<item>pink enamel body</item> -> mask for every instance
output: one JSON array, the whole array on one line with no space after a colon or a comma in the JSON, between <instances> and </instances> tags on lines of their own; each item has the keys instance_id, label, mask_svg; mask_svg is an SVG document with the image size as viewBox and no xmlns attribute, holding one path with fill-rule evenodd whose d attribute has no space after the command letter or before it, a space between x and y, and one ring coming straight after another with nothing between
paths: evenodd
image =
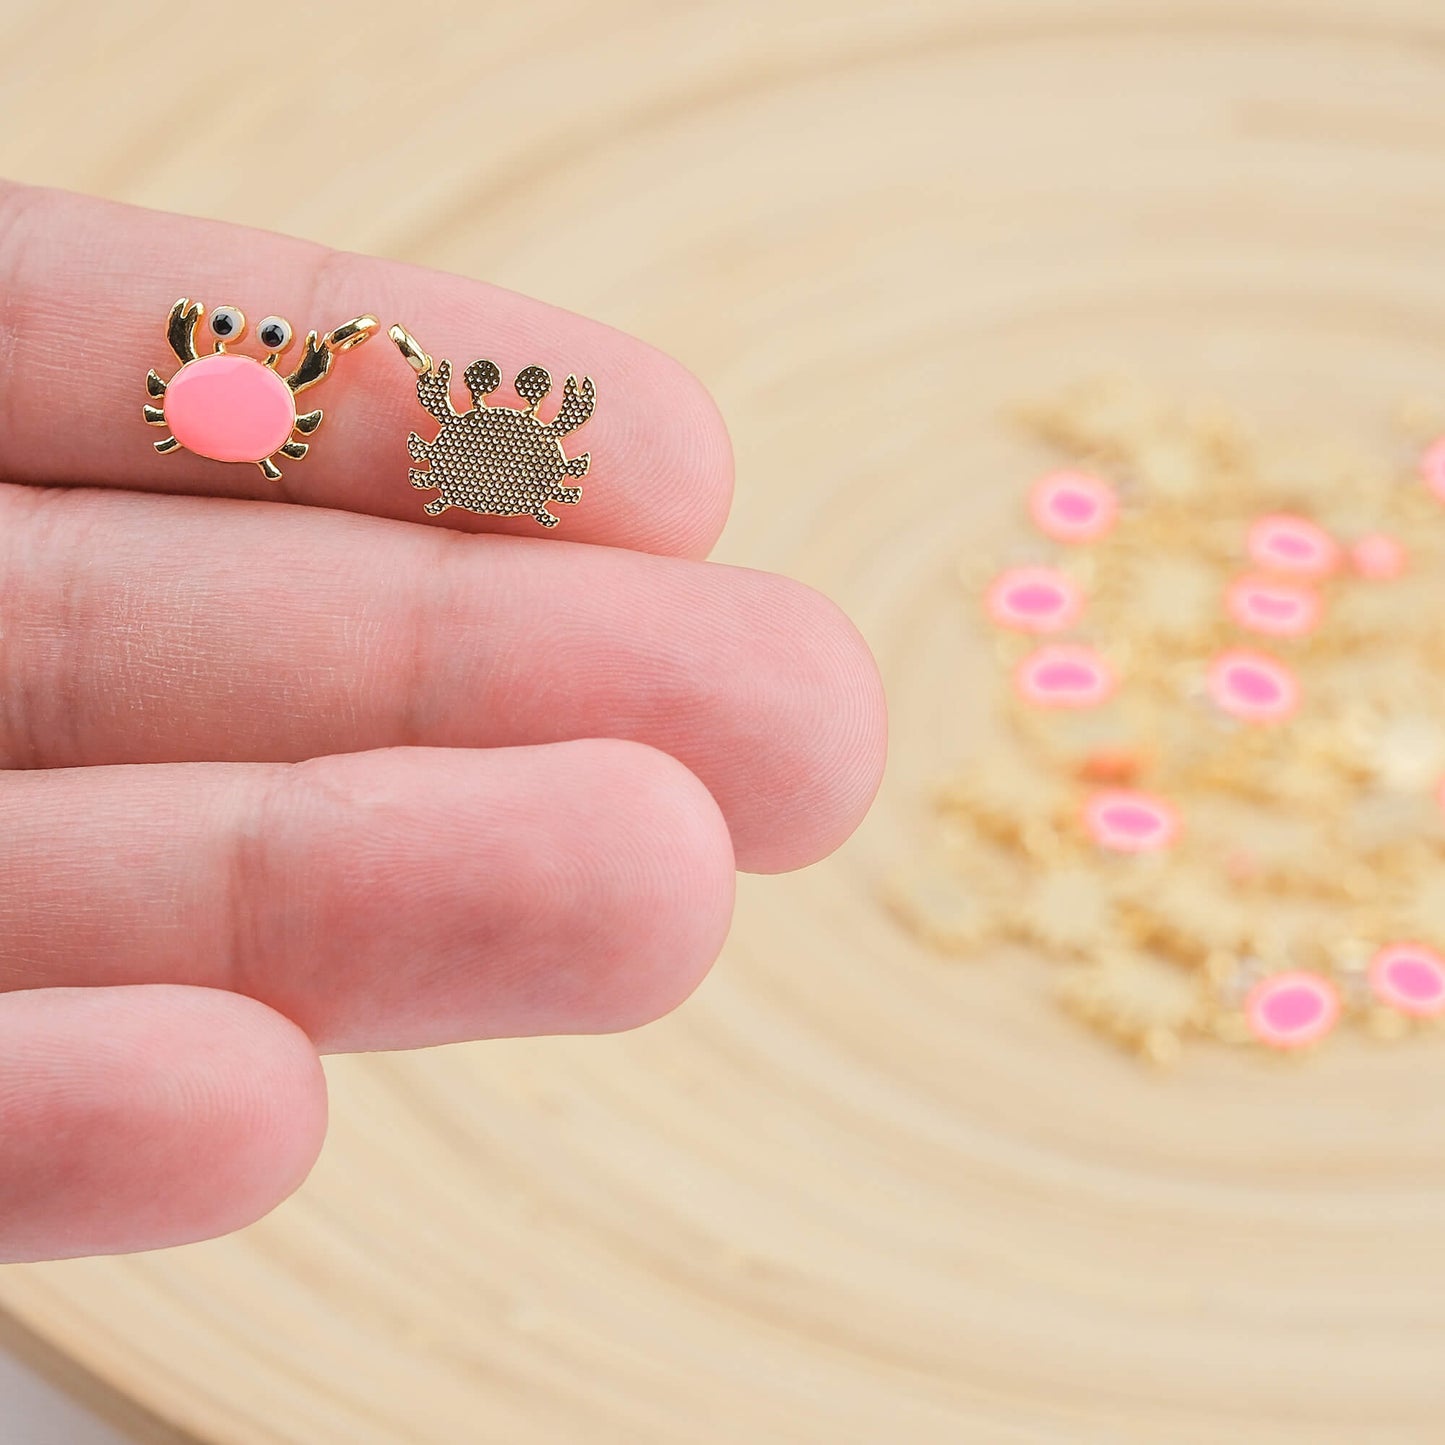
<instances>
[{"instance_id":1,"label":"pink enamel body","mask_svg":"<svg viewBox=\"0 0 1445 1445\"><path fill-rule=\"evenodd\" d=\"M1115 789L1096 793L1087 800L1082 814L1085 829L1096 844L1114 852L1139 853L1169 848L1178 837L1181 825L1177 810L1169 802L1152 794L1126 789Z\"/></svg>"},{"instance_id":2,"label":"pink enamel body","mask_svg":"<svg viewBox=\"0 0 1445 1445\"><path fill-rule=\"evenodd\" d=\"M290 437L297 419L293 394L282 378L259 361L244 355L217 353L185 364L168 383L164 399L165 420L176 440L191 453L219 461L258 462L273 455Z\"/></svg>"},{"instance_id":3,"label":"pink enamel body","mask_svg":"<svg viewBox=\"0 0 1445 1445\"><path fill-rule=\"evenodd\" d=\"M1299 704L1299 683L1291 671L1275 659L1265 654L1236 648L1218 655L1209 666L1208 686L1211 697L1223 711L1247 721L1263 723L1279 722L1294 714Z\"/></svg>"},{"instance_id":4,"label":"pink enamel body","mask_svg":"<svg viewBox=\"0 0 1445 1445\"><path fill-rule=\"evenodd\" d=\"M1118 502L1114 490L1102 478L1076 471L1057 471L1041 477L1031 490L1029 505L1033 521L1045 535L1065 543L1080 543L1094 540L1107 534L1117 518Z\"/></svg>"},{"instance_id":5,"label":"pink enamel body","mask_svg":"<svg viewBox=\"0 0 1445 1445\"><path fill-rule=\"evenodd\" d=\"M1246 575L1232 580L1226 592L1226 609L1233 620L1241 626L1263 634L1288 637L1305 635L1319 625L1321 606L1318 593L1308 585L1274 581L1267 576Z\"/></svg>"},{"instance_id":6,"label":"pink enamel body","mask_svg":"<svg viewBox=\"0 0 1445 1445\"><path fill-rule=\"evenodd\" d=\"M1117 681L1114 671L1103 657L1091 648L1082 645L1058 644L1038 649L1023 660L1015 672L1014 683L1018 695L1030 704L1041 707L1082 708L1094 706L1106 700L1115 690Z\"/></svg>"},{"instance_id":7,"label":"pink enamel body","mask_svg":"<svg viewBox=\"0 0 1445 1445\"><path fill-rule=\"evenodd\" d=\"M1369 969L1369 981L1374 992L1381 1001L1407 1014L1418 1017L1431 1017L1445 1012L1445 959L1435 950L1418 943L1394 943L1380 950L1372 960Z\"/></svg>"},{"instance_id":8,"label":"pink enamel body","mask_svg":"<svg viewBox=\"0 0 1445 1445\"><path fill-rule=\"evenodd\" d=\"M1271 1047L1285 1049L1302 1047L1317 1041L1332 1030L1340 1014L1340 997L1332 983L1319 975L1304 971L1291 971L1264 979L1252 989L1245 1003L1245 1013L1250 1030L1259 1041Z\"/></svg>"},{"instance_id":9,"label":"pink enamel body","mask_svg":"<svg viewBox=\"0 0 1445 1445\"><path fill-rule=\"evenodd\" d=\"M1073 624L1083 612L1084 595L1070 576L1054 569L1038 566L1025 566L1008 569L997 577L988 590L985 605L992 620L999 625L1026 632L1043 633L1061 630Z\"/></svg>"},{"instance_id":10,"label":"pink enamel body","mask_svg":"<svg viewBox=\"0 0 1445 1445\"><path fill-rule=\"evenodd\" d=\"M1250 556L1257 565L1267 570L1307 577L1323 577L1334 571L1339 561L1339 544L1322 527L1305 517L1289 514L1273 514L1259 517L1249 528L1247 547Z\"/></svg>"}]
</instances>

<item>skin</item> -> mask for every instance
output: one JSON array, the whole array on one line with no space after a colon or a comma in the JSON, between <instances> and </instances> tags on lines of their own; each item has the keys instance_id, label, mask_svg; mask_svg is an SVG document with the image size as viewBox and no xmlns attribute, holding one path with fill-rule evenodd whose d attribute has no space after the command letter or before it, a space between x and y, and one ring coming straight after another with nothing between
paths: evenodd
<instances>
[{"instance_id":1,"label":"skin","mask_svg":"<svg viewBox=\"0 0 1445 1445\"><path fill-rule=\"evenodd\" d=\"M730 444L715 407L694 377L659 351L593 322L483 284L237 228L0 183L0 1260L25 1260L162 1247L237 1229L273 1208L303 1180L323 1143L327 1102L317 1054L504 1036L628 1029L686 999L718 954L730 921L736 868L778 872L820 860L852 832L876 792L885 749L882 693L869 651L832 603L788 579L702 562L726 519L732 484ZM155 454L139 413L146 367L162 363L165 310L178 292L324 328L366 311L405 322L437 356L494 358L509 377L529 362L594 375L601 402L582 439L594 460L581 503L548 535L531 520L420 514L404 439L420 418L409 373L383 338L342 358L316 399L328 416L311 454L273 486L252 467Z\"/></svg>"}]
</instances>

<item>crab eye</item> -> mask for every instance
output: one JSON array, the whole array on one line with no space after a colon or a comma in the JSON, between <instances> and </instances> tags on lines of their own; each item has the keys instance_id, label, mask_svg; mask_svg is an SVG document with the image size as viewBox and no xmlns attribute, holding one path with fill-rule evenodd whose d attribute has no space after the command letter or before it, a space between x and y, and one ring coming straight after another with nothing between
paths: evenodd
<instances>
[{"instance_id":1,"label":"crab eye","mask_svg":"<svg viewBox=\"0 0 1445 1445\"><path fill-rule=\"evenodd\" d=\"M277 352L284 350L290 343L293 334L291 326L284 318L277 316L269 316L259 323L256 334L268 351Z\"/></svg>"},{"instance_id":2,"label":"crab eye","mask_svg":"<svg viewBox=\"0 0 1445 1445\"><path fill-rule=\"evenodd\" d=\"M245 330L246 322L244 315L239 309L232 307L219 307L212 313L210 324L213 333L220 341L231 341L238 340Z\"/></svg>"}]
</instances>

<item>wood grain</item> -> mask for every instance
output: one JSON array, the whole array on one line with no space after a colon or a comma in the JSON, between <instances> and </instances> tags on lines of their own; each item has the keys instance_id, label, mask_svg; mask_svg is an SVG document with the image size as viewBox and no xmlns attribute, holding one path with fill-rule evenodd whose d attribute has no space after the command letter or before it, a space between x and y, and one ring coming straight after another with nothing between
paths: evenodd
<instances>
[{"instance_id":1,"label":"wood grain","mask_svg":"<svg viewBox=\"0 0 1445 1445\"><path fill-rule=\"evenodd\" d=\"M1445 1160L1439 1120L1445 1053L1429 1044L1378 1051L1347 1041L1304 1068L1207 1051L1159 1078L1099 1046L1047 1006L1045 971L1025 957L965 968L921 955L873 902L876 876L916 840L923 782L987 736L977 703L985 663L954 581L962 553L1006 545L1018 487L1041 459L1004 424L1005 408L1101 370L1127 369L1165 389L1222 396L1264 422L1386 447L1390 406L1445 381L1445 21L1434 0L732 3L246 7L25 3L0 13L0 173L254 223L484 276L605 318L677 352L715 388L737 438L740 498L720 555L800 575L849 607L884 659L896 714L893 770L879 809L858 839L828 864L790 878L748 881L725 963L693 1003L659 1026L622 1039L541 1041L333 1061L335 1128L324 1160L300 1197L243 1236L171 1253L0 1273L10 1327L144 1438L226 1442L487 1442L1422 1441L1439 1439L1445 1400Z\"/></svg>"}]
</instances>

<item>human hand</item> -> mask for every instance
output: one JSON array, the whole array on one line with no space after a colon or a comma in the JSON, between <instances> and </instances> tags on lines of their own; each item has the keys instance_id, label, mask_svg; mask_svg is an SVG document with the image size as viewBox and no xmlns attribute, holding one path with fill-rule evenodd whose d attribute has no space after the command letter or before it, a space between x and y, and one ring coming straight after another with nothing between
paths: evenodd
<instances>
[{"instance_id":1,"label":"human hand","mask_svg":"<svg viewBox=\"0 0 1445 1445\"><path fill-rule=\"evenodd\" d=\"M0 1259L31 1259L159 1247L233 1230L269 1210L302 1180L321 1146L327 1106L317 1052L411 1048L463 1039L628 1028L659 1016L688 995L716 956L730 920L735 867L774 872L818 860L847 836L872 800L882 764L881 688L865 645L832 604L787 579L699 562L720 531L731 495L731 455L720 419L699 384L672 360L608 328L489 286L236 228L0 184L0 769L0 1032ZM407 432L420 422L411 376L384 340L349 354L316 398L328 414L313 451L273 485L254 467L156 453L139 415L147 366L163 367L166 310L178 293L323 330L363 311L406 322L440 356L590 372L599 391L583 500L545 537L531 518L424 517L408 480Z\"/></svg>"}]
</instances>

